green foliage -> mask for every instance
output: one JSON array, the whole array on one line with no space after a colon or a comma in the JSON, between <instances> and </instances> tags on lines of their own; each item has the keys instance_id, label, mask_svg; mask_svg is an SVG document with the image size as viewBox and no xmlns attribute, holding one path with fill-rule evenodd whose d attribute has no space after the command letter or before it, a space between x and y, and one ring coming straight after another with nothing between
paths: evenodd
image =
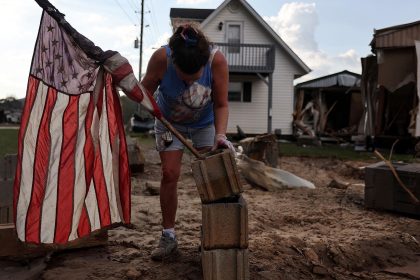
<instances>
[{"instance_id":1,"label":"green foliage","mask_svg":"<svg viewBox=\"0 0 420 280\"><path fill-rule=\"evenodd\" d=\"M5 128L0 130L0 156L2 157L7 154L17 153L17 147L18 135L19 129ZM147 148L153 148L155 144L155 141L152 135L137 133L128 133L129 136L134 137L138 139L142 147Z\"/></svg>"},{"instance_id":2,"label":"green foliage","mask_svg":"<svg viewBox=\"0 0 420 280\"><path fill-rule=\"evenodd\" d=\"M335 145L329 145L325 144L321 147L309 146L304 147L296 145L295 143L279 143L279 152L280 156L295 156L319 158L334 158L344 160L378 161L379 159L375 157L372 152L358 152L354 151L353 147L342 147ZM0 129L0 156L2 157L6 154L17 153L17 149L18 129L4 128L6 129ZM128 133L129 136L137 138L139 141L142 148L153 148L155 144L155 140L153 136L145 133ZM411 154L394 154L392 156L392 161L417 162ZM381 154L388 159L390 152L389 150L380 150Z\"/></svg>"}]
</instances>

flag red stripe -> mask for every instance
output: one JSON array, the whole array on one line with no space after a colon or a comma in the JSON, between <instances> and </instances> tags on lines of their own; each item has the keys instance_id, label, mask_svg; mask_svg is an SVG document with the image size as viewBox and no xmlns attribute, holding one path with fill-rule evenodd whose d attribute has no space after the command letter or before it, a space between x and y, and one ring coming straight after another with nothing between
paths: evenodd
<instances>
[{"instance_id":1,"label":"flag red stripe","mask_svg":"<svg viewBox=\"0 0 420 280\"><path fill-rule=\"evenodd\" d=\"M162 116L162 114L156 102L153 97L149 92L146 92L142 94L144 94L144 98L148 98L148 99L151 104L153 108L153 112L154 116L158 118L159 120Z\"/></svg>"},{"instance_id":2,"label":"flag red stripe","mask_svg":"<svg viewBox=\"0 0 420 280\"><path fill-rule=\"evenodd\" d=\"M101 154L100 152L96 153L94 171L94 184L96 196L98 204L98 208L100 217L101 227L103 227L111 224L111 218L109 201L106 183L104 176Z\"/></svg>"},{"instance_id":3,"label":"flag red stripe","mask_svg":"<svg viewBox=\"0 0 420 280\"><path fill-rule=\"evenodd\" d=\"M78 233L78 237L82 237L88 235L91 231L91 227L89 221L87 212L86 205L84 205L81 213L80 220L77 233Z\"/></svg>"},{"instance_id":4,"label":"flag red stripe","mask_svg":"<svg viewBox=\"0 0 420 280\"><path fill-rule=\"evenodd\" d=\"M129 163L128 158L128 152L123 123L122 116L121 106L118 98L115 98L116 102L114 103L116 115L118 119L117 123L119 132L120 143L119 156L119 191L122 208L123 214L123 222L130 223L131 217L131 182L130 177L132 176L127 176L128 173L130 175ZM116 92L113 93L116 94Z\"/></svg>"},{"instance_id":5,"label":"flag red stripe","mask_svg":"<svg viewBox=\"0 0 420 280\"><path fill-rule=\"evenodd\" d=\"M94 156L94 151L93 140L90 128L91 128L93 117L94 107L94 103L93 94L90 94L90 99L85 119L85 140L84 153L85 173L86 187L86 191L85 200L89 191L93 176ZM78 230L79 237L87 235L91 230L89 219L86 208L86 205L84 205L80 219Z\"/></svg>"},{"instance_id":6,"label":"flag red stripe","mask_svg":"<svg viewBox=\"0 0 420 280\"><path fill-rule=\"evenodd\" d=\"M45 189L47 181L47 176L51 144L50 128L51 114L54 108L57 98L57 91L52 88L48 88L46 99L42 116L39 126L35 149L32 190L30 203L27 211L26 222L26 235L25 240L29 242L40 243L40 231L42 215L42 211Z\"/></svg>"},{"instance_id":7,"label":"flag red stripe","mask_svg":"<svg viewBox=\"0 0 420 280\"><path fill-rule=\"evenodd\" d=\"M56 222L54 239L54 243L63 243L67 242L71 231L72 225L74 194L75 168L75 151L77 142L78 128L79 112L78 114L79 100L80 96L70 96L68 105L64 112L62 125L63 133L62 147L59 168L57 188L57 195Z\"/></svg>"},{"instance_id":8,"label":"flag red stripe","mask_svg":"<svg viewBox=\"0 0 420 280\"><path fill-rule=\"evenodd\" d=\"M126 223L130 223L131 215L131 185L130 176L126 175L131 173L130 172L128 160L128 153L126 140L122 117L121 105L119 99L118 94L115 89L111 88L114 102L112 112L114 112L115 119L113 122L117 125L119 141L119 179L119 196L123 214L122 220Z\"/></svg>"},{"instance_id":9,"label":"flag red stripe","mask_svg":"<svg viewBox=\"0 0 420 280\"><path fill-rule=\"evenodd\" d=\"M124 63L113 72L112 74L114 81L115 84L117 84L128 75L133 72L133 70L130 64L126 63Z\"/></svg>"},{"instance_id":10,"label":"flag red stripe","mask_svg":"<svg viewBox=\"0 0 420 280\"><path fill-rule=\"evenodd\" d=\"M85 174L86 184L87 188L90 186L92 179L93 175L94 157L94 147L92 134L91 129L92 124L93 120L94 106L94 100L92 94L90 94L90 100L87 111L85 119L85 139L86 137L84 149L85 169ZM87 195L89 189L87 189L86 193Z\"/></svg>"},{"instance_id":11,"label":"flag red stripe","mask_svg":"<svg viewBox=\"0 0 420 280\"><path fill-rule=\"evenodd\" d=\"M23 148L24 150L23 144L27 126L29 121L29 117L33 107L38 89L39 84L39 80L34 78L35 77L30 76L28 80L27 93L24 106L21 117L21 123L19 131L18 140L18 152L17 159L18 161L16 171L15 173L13 201L14 217L14 222L16 223L17 204L19 196L20 191L20 187L22 168L22 162Z\"/></svg>"},{"instance_id":12,"label":"flag red stripe","mask_svg":"<svg viewBox=\"0 0 420 280\"><path fill-rule=\"evenodd\" d=\"M123 124L121 107L118 94L112 85L113 81L111 75L107 75L106 80L107 94L108 100L112 100L112 102L107 102L110 137L111 143L115 142L117 135L119 142L118 152L119 160L119 176L118 180L119 186L119 202L122 208L123 220L128 223L130 221L131 209L130 205L131 200L130 196L131 184L129 177L125 174L130 174L128 163L128 156L125 135Z\"/></svg>"},{"instance_id":13,"label":"flag red stripe","mask_svg":"<svg viewBox=\"0 0 420 280\"><path fill-rule=\"evenodd\" d=\"M133 88L130 92L126 93L130 98L139 103L141 103L144 98L144 96L139 86L137 85L133 87Z\"/></svg>"},{"instance_id":14,"label":"flag red stripe","mask_svg":"<svg viewBox=\"0 0 420 280\"><path fill-rule=\"evenodd\" d=\"M101 118L102 114L102 109L104 94L103 85L104 84L100 85L101 90L102 89L99 93L98 99L96 105L97 113L99 118Z\"/></svg>"},{"instance_id":15,"label":"flag red stripe","mask_svg":"<svg viewBox=\"0 0 420 280\"><path fill-rule=\"evenodd\" d=\"M144 93L140 87L141 86L135 85L131 91L126 93L129 97L135 101L141 103L145 98L146 103L150 103L152 107L153 111L153 115L158 118L158 119L162 117L161 111L160 110L156 102L151 94L145 89L144 88Z\"/></svg>"},{"instance_id":16,"label":"flag red stripe","mask_svg":"<svg viewBox=\"0 0 420 280\"><path fill-rule=\"evenodd\" d=\"M104 175L102 155L101 146L100 141L98 141L96 149L99 149L95 153L93 176L95 191L97 200L101 226L102 227L106 226L111 224L111 218L109 200L106 183ZM101 87L101 90L97 105L98 113L99 118L101 118L102 112L102 105L104 92L105 92L103 87ZM104 147L105 150L108 147ZM99 110L101 112L99 115Z\"/></svg>"},{"instance_id":17,"label":"flag red stripe","mask_svg":"<svg viewBox=\"0 0 420 280\"><path fill-rule=\"evenodd\" d=\"M118 98L119 97L116 98L113 93L117 91L115 89L113 86L113 80L111 75L110 74L106 74L105 80L106 80L105 84L106 90L106 101L107 111L108 125L110 144L111 151L113 150L113 146L116 139L115 138L117 134L118 127L117 126L117 120L115 114L114 108L114 104Z\"/></svg>"}]
</instances>

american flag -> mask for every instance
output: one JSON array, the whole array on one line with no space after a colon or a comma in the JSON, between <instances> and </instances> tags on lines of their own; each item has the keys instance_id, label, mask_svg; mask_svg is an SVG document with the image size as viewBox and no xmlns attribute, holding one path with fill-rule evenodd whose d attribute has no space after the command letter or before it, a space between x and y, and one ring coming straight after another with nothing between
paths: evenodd
<instances>
[{"instance_id":1,"label":"american flag","mask_svg":"<svg viewBox=\"0 0 420 280\"><path fill-rule=\"evenodd\" d=\"M23 111L18 143L18 163L14 185L14 207L16 230L20 240L32 243L47 243L61 244L88 235L93 231L114 225L130 223L130 179L127 149L117 86L133 99L139 102L143 99L139 85L127 60L115 51L103 51L76 31L65 21L64 16L46 0L36 0L44 10L34 51L27 89L26 100Z\"/></svg>"}]
</instances>

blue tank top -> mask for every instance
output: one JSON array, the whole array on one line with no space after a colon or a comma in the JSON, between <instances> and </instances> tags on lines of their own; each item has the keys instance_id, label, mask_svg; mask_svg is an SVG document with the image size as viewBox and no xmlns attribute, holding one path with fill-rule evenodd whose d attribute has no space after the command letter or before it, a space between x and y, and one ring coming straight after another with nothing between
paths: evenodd
<instances>
[{"instance_id":1,"label":"blue tank top","mask_svg":"<svg viewBox=\"0 0 420 280\"><path fill-rule=\"evenodd\" d=\"M214 51L211 52L211 57L208 62L204 67L202 75L197 81L190 85L185 84L177 75L170 55L171 51L169 46L165 45L168 64L167 69L157 90L157 103L162 113L166 119L172 123L180 124L192 128L199 128L208 126L214 122L213 103L211 95L212 89L211 90L212 80L211 63Z\"/></svg>"}]
</instances>

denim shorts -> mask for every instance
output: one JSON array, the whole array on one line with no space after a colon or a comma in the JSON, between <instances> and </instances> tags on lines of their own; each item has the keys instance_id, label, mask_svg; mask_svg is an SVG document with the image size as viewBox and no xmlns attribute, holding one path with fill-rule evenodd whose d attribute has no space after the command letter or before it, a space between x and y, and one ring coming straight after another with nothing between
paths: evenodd
<instances>
[{"instance_id":1,"label":"denim shorts","mask_svg":"<svg viewBox=\"0 0 420 280\"><path fill-rule=\"evenodd\" d=\"M213 124L203 128L190 128L182 125L172 124L173 127L182 135L186 138L192 141L193 145L196 149L207 147L212 147L214 143L215 129ZM184 145L176 136L172 134L172 143L169 145L164 145L166 144L162 137L163 134L169 130L158 120L155 121L155 128L156 148L158 152L167 151L184 150Z\"/></svg>"}]
</instances>

